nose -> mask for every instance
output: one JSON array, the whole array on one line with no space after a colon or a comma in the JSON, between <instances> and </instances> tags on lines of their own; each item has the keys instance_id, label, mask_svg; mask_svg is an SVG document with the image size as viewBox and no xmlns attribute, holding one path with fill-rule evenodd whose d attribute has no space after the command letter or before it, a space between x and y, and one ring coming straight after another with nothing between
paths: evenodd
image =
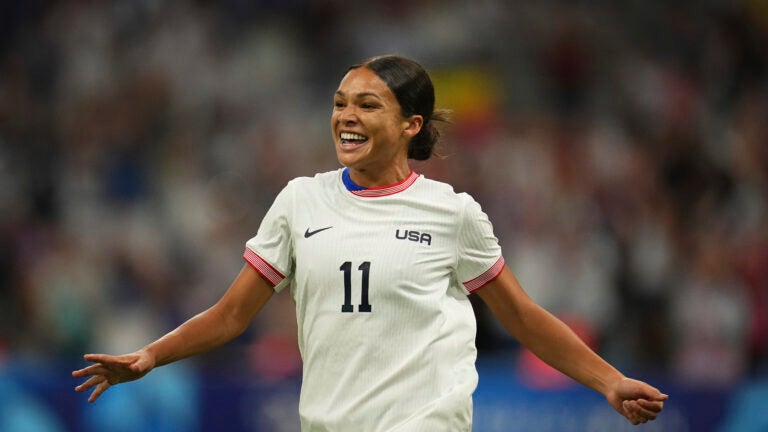
<instances>
[{"instance_id":1,"label":"nose","mask_svg":"<svg viewBox=\"0 0 768 432\"><path fill-rule=\"evenodd\" d=\"M338 120L342 123L346 125L355 124L359 121L356 108L352 105L348 105L338 110Z\"/></svg>"}]
</instances>

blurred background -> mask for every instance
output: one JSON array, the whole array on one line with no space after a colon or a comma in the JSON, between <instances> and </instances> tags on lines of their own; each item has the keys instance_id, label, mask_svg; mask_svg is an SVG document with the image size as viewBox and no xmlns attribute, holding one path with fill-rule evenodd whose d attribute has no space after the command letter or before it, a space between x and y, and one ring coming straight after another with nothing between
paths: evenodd
<instances>
[{"instance_id":1,"label":"blurred background","mask_svg":"<svg viewBox=\"0 0 768 432\"><path fill-rule=\"evenodd\" d=\"M472 194L490 216L508 264L534 299L567 322L603 356L628 375L647 380L672 396L660 420L632 429L598 397L547 368L506 335L477 299L480 384L475 399L475 431L768 431L768 135L768 2L762 0L706 1L436 1L253 0L191 1L149 0L81 1L5 0L0 9L0 431L298 431L297 406L300 371L294 311L287 291L274 298L242 337L219 350L154 371L147 379L113 388L93 406L74 390L70 371L84 366L84 352L132 352L217 301L244 263L241 253L276 194L290 178L338 168L328 128L334 90L347 67L375 54L396 53L416 58L433 74L440 106L454 110L454 124L446 130L440 158L412 165L416 171Z\"/></svg>"}]
</instances>

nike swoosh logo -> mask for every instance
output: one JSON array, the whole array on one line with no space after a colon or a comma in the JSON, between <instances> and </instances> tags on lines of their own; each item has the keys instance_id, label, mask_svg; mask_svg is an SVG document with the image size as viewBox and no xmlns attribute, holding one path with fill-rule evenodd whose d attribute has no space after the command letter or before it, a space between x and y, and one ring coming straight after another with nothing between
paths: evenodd
<instances>
[{"instance_id":1,"label":"nike swoosh logo","mask_svg":"<svg viewBox=\"0 0 768 432\"><path fill-rule=\"evenodd\" d=\"M332 228L332 226L328 226L328 227L321 228L313 231L310 231L308 227L306 231L305 230L304 237L307 238L308 238L322 231L324 231Z\"/></svg>"}]
</instances>

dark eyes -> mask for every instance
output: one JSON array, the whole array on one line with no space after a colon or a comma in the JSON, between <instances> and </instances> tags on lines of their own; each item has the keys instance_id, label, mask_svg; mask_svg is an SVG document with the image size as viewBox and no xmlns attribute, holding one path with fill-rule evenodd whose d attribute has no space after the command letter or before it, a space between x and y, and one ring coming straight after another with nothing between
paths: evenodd
<instances>
[{"instance_id":1,"label":"dark eyes","mask_svg":"<svg viewBox=\"0 0 768 432\"><path fill-rule=\"evenodd\" d=\"M359 107L365 110L370 110L377 109L380 105L373 103L364 102L359 104ZM334 108L339 109L343 108L346 106L346 102L336 101L334 103Z\"/></svg>"}]
</instances>

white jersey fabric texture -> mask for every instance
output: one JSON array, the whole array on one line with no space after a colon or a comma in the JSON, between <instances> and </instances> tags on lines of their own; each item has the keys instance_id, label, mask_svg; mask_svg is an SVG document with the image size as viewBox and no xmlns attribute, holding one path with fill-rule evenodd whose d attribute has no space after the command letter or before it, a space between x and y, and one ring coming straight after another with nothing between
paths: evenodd
<instances>
[{"instance_id":1,"label":"white jersey fabric texture","mask_svg":"<svg viewBox=\"0 0 768 432\"><path fill-rule=\"evenodd\" d=\"M291 180L278 195L253 238L247 241L244 257L278 292L288 285L296 307L299 346L303 361L303 377L299 407L302 432L470 431L472 422L472 394L479 382L475 366L476 319L467 295L496 278L505 264L488 217L468 194L454 192L451 186L413 173L399 184L356 191L348 190L342 180L343 169Z\"/></svg>"}]
</instances>

